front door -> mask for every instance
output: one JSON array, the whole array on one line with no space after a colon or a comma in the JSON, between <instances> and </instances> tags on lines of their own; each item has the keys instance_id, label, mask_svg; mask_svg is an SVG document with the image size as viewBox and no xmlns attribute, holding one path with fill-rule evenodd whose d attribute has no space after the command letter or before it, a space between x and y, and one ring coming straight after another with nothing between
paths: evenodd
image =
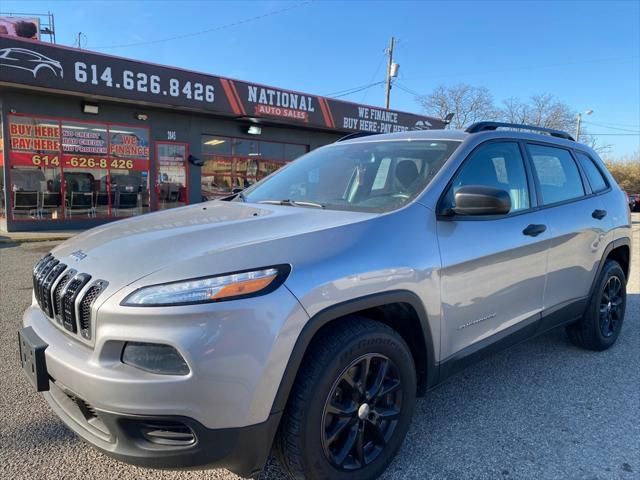
<instances>
[{"instance_id":1,"label":"front door","mask_svg":"<svg viewBox=\"0 0 640 480\"><path fill-rule=\"evenodd\" d=\"M535 327L543 304L549 234L543 213L533 209L532 179L524 162L522 149L518 142L506 141L492 141L481 145L470 155L454 178L443 200L451 206L457 189L465 185L481 185L505 190L511 196L511 210L507 215L491 216L457 216L440 218L436 224L442 264L441 290L442 316L441 353L443 361L460 359L475 349L474 345L493 336L490 342L519 328L527 326Z\"/></svg>"},{"instance_id":2,"label":"front door","mask_svg":"<svg viewBox=\"0 0 640 480\"><path fill-rule=\"evenodd\" d=\"M156 182L157 208L160 210L182 206L188 204L188 146L186 143L174 142L156 142L156 158L157 166L156 170L157 174Z\"/></svg>"}]
</instances>

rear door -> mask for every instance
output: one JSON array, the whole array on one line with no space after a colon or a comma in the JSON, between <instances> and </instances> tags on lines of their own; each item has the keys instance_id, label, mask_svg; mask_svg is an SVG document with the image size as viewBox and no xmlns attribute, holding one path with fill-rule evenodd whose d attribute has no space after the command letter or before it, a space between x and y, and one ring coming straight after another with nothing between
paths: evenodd
<instances>
[{"instance_id":1,"label":"rear door","mask_svg":"<svg viewBox=\"0 0 640 480\"><path fill-rule=\"evenodd\" d=\"M544 213L535 209L535 194L532 178L525 163L521 144L514 141L492 141L480 145L465 161L441 201L441 208L449 207L458 188L465 185L482 185L507 191L511 198L511 210L508 215L491 216L450 216L438 218L437 232L442 264L441 279L442 326L441 341L441 360L461 360L486 342L490 343L507 333L528 325L535 328L542 306L546 269L548 232Z\"/></svg>"},{"instance_id":2,"label":"rear door","mask_svg":"<svg viewBox=\"0 0 640 480\"><path fill-rule=\"evenodd\" d=\"M588 295L595 272L605 248L609 222L608 213L601 196L593 192L570 150L546 144L528 143L527 148L536 182L538 197L550 229L551 240L548 261L547 282L544 293L544 308L548 311L578 303Z\"/></svg>"}]
</instances>

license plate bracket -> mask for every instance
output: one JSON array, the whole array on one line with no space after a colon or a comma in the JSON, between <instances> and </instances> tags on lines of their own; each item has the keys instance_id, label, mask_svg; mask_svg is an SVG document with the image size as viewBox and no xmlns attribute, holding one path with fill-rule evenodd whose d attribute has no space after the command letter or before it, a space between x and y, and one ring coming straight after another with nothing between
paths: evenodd
<instances>
[{"instance_id":1,"label":"license plate bracket","mask_svg":"<svg viewBox=\"0 0 640 480\"><path fill-rule=\"evenodd\" d=\"M19 349L21 366L23 371L38 392L49 390L49 378L46 365L45 351L48 346L36 333L32 327L27 327L18 331Z\"/></svg>"}]
</instances>

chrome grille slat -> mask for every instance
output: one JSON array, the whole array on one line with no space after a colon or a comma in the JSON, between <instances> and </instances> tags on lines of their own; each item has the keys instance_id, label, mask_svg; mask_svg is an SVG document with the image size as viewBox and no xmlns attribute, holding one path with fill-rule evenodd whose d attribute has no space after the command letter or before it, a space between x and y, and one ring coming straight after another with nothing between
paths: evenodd
<instances>
[{"instance_id":1,"label":"chrome grille slat","mask_svg":"<svg viewBox=\"0 0 640 480\"><path fill-rule=\"evenodd\" d=\"M53 295L54 317L58 323L62 324L62 296L66 285L77 272L73 268L65 273L56 286L54 290Z\"/></svg>"},{"instance_id":2,"label":"chrome grille slat","mask_svg":"<svg viewBox=\"0 0 640 480\"><path fill-rule=\"evenodd\" d=\"M75 302L80 291L84 286L91 279L90 275L83 273L79 273L69 282L63 294L62 305L62 321L64 328L74 333L78 333L75 308Z\"/></svg>"},{"instance_id":3,"label":"chrome grille slat","mask_svg":"<svg viewBox=\"0 0 640 480\"><path fill-rule=\"evenodd\" d=\"M91 309L95 301L100 294L107 286L108 282L101 280L97 280L94 284L89 287L82 298L79 303L79 319L78 321L81 335L87 339L91 339Z\"/></svg>"},{"instance_id":4,"label":"chrome grille slat","mask_svg":"<svg viewBox=\"0 0 640 480\"><path fill-rule=\"evenodd\" d=\"M51 270L60 262L52 257L36 275L36 291L35 289L36 298L41 309L46 311L45 307L44 298L43 284L44 280L51 271Z\"/></svg>"},{"instance_id":5,"label":"chrome grille slat","mask_svg":"<svg viewBox=\"0 0 640 480\"><path fill-rule=\"evenodd\" d=\"M57 279L67 267L65 264L57 263L51 270L48 275L45 276L42 282L41 287L42 307L45 312L51 318L53 318L53 309L51 293L51 288Z\"/></svg>"},{"instance_id":6,"label":"chrome grille slat","mask_svg":"<svg viewBox=\"0 0 640 480\"><path fill-rule=\"evenodd\" d=\"M36 265L33 271L33 281L34 295L39 303L38 296L38 285L39 277L40 273L52 259L50 254L41 259Z\"/></svg>"}]
</instances>

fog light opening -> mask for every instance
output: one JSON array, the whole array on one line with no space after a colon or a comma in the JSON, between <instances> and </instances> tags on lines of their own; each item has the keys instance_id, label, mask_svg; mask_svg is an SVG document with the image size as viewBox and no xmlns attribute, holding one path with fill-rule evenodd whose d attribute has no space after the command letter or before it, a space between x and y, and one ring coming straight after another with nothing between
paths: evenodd
<instances>
[{"instance_id":1,"label":"fog light opening","mask_svg":"<svg viewBox=\"0 0 640 480\"><path fill-rule=\"evenodd\" d=\"M121 360L123 363L151 373L166 375L186 375L190 372L189 368L184 359L174 347L168 345L138 342L126 342L122 352Z\"/></svg>"},{"instance_id":2,"label":"fog light opening","mask_svg":"<svg viewBox=\"0 0 640 480\"><path fill-rule=\"evenodd\" d=\"M156 422L145 422L140 424L140 431L144 439L149 442L157 445L172 446L187 446L195 444L196 438L190 427L179 422L161 421Z\"/></svg>"}]
</instances>

